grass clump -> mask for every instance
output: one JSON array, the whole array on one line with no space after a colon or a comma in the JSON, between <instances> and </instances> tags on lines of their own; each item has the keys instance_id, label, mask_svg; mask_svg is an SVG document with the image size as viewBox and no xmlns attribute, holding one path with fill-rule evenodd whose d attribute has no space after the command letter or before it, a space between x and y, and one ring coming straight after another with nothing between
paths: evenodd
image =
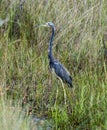
<instances>
[{"instance_id":1,"label":"grass clump","mask_svg":"<svg viewBox=\"0 0 107 130\"><path fill-rule=\"evenodd\" d=\"M3 6L0 6L0 18L4 19L9 17L9 20L0 27L0 85L4 92L6 100L15 102L19 102L20 107L27 110L26 114L33 114L33 116L44 117L49 120L51 119L53 124L52 129L63 129L67 130L72 129L107 129L106 103L107 104L106 96L107 92L106 85L107 87L107 78L106 47L106 43L107 37L106 33L107 29L106 25L107 21L107 11L106 7L107 3L106 0L101 1L97 0L95 1L91 0L75 1L62 1L52 0L36 1L28 0L24 1L24 3L18 0L14 2L13 0L7 2L6 0L2 0L1 2ZM48 65L48 60L47 51L48 47L49 37L51 33L49 30L42 27L38 28L38 24L39 25L44 23L48 21L52 21L56 26L56 32L53 44L53 50L54 56L58 58L69 70L73 79L73 84L74 88L72 89L68 88L65 84L65 90L67 94L67 105L64 104L64 96L62 86L60 82L53 76L50 73ZM13 118L20 122L21 122L20 129L22 128L28 129L29 127L26 122L30 118L24 119L18 115L23 115L21 112L18 114L18 110L15 106L15 116L11 115L11 111L9 116L13 116ZM8 113L5 114L7 107L3 106L3 102L1 102L1 108L0 117L4 114L3 118L2 123L7 125L0 125L1 128L5 126L10 128L12 126L8 126L12 120L6 121ZM15 127L14 123L12 127Z\"/></svg>"},{"instance_id":2,"label":"grass clump","mask_svg":"<svg viewBox=\"0 0 107 130\"><path fill-rule=\"evenodd\" d=\"M28 130L33 128L31 125L30 121L31 119L29 117L25 116L24 111L23 113L21 107L18 106L18 104L14 106L12 105L10 101L8 102L9 101L4 101L3 97L0 101L0 129L3 130L1 129L8 130L13 130L15 129L20 130L24 129L22 130ZM35 128L36 130L36 126L35 124Z\"/></svg>"}]
</instances>

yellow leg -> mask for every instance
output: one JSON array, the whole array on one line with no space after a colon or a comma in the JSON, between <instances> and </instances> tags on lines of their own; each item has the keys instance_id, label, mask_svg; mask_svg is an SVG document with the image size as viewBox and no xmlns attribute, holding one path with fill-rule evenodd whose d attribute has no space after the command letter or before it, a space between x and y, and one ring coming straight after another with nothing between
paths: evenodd
<instances>
[{"instance_id":1,"label":"yellow leg","mask_svg":"<svg viewBox=\"0 0 107 130\"><path fill-rule=\"evenodd\" d=\"M61 82L63 89L64 94L65 106L66 104L66 93L63 82L55 73L56 72L52 71L58 78ZM58 94L58 86L57 86L56 99L55 103L56 105Z\"/></svg>"},{"instance_id":2,"label":"yellow leg","mask_svg":"<svg viewBox=\"0 0 107 130\"><path fill-rule=\"evenodd\" d=\"M63 81L59 78L61 82L63 88L64 94L65 106L66 104L66 92L64 86Z\"/></svg>"},{"instance_id":3,"label":"yellow leg","mask_svg":"<svg viewBox=\"0 0 107 130\"><path fill-rule=\"evenodd\" d=\"M58 96L58 91L59 93L58 89L58 85L57 87L56 96L55 106L56 105Z\"/></svg>"},{"instance_id":4,"label":"yellow leg","mask_svg":"<svg viewBox=\"0 0 107 130\"><path fill-rule=\"evenodd\" d=\"M57 104L58 94L59 92L58 87L57 85L56 96L55 105L54 103L55 107ZM51 77L54 78L54 76Z\"/></svg>"}]
</instances>

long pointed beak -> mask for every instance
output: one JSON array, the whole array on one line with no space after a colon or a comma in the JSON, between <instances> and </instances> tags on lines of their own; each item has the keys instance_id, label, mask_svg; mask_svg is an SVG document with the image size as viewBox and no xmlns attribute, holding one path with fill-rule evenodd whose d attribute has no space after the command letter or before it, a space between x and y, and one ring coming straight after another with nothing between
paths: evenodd
<instances>
[{"instance_id":1,"label":"long pointed beak","mask_svg":"<svg viewBox=\"0 0 107 130\"><path fill-rule=\"evenodd\" d=\"M42 26L47 27L49 27L47 23L45 24L44 24L33 26L37 28Z\"/></svg>"},{"instance_id":2,"label":"long pointed beak","mask_svg":"<svg viewBox=\"0 0 107 130\"><path fill-rule=\"evenodd\" d=\"M47 22L46 24L42 24L39 26L42 26L49 27Z\"/></svg>"},{"instance_id":3,"label":"long pointed beak","mask_svg":"<svg viewBox=\"0 0 107 130\"><path fill-rule=\"evenodd\" d=\"M45 24L41 24L43 25L39 25L42 26L47 27L47 25Z\"/></svg>"}]
</instances>

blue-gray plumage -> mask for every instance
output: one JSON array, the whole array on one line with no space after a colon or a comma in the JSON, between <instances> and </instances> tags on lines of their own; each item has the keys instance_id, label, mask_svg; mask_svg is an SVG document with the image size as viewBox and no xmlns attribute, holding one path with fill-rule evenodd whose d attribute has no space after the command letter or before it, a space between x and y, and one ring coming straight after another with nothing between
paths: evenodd
<instances>
[{"instance_id":1,"label":"blue-gray plumage","mask_svg":"<svg viewBox=\"0 0 107 130\"><path fill-rule=\"evenodd\" d=\"M64 81L64 82L69 83L67 84L71 87L73 87L72 84L72 79L69 72L67 70L58 60L53 57L52 50L52 45L55 29L55 27L53 23L51 22L46 23L44 26L46 26L51 27L52 31L52 34L50 38L50 42L48 51L48 55L50 68L51 70L55 70L54 71L58 77Z\"/></svg>"}]
</instances>

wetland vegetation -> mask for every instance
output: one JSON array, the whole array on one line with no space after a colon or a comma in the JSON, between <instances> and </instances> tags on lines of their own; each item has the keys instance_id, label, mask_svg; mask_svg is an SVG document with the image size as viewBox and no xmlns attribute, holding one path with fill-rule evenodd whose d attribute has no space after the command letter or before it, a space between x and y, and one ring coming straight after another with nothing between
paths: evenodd
<instances>
[{"instance_id":1,"label":"wetland vegetation","mask_svg":"<svg viewBox=\"0 0 107 130\"><path fill-rule=\"evenodd\" d=\"M76 130L96 130L107 129L107 65L107 52L106 48L107 44L107 0L85 0L81 1L69 0L24 0L13 0L9 1L5 0L0 0L0 20L2 20L0 23L0 130L13 130L17 128L17 130L37 130L35 129L69 130L73 129ZM48 62L48 52L49 38L51 34L51 29L42 27L39 28L38 25L46 23L46 22L51 21L56 25L56 30L53 47L54 56L62 62L68 69L73 79L73 89L71 89L65 84L64 84L67 95L67 104L64 103L64 95L61 83L57 78L50 73ZM35 118L40 120L39 126L33 121ZM3 20L4 24L2 24Z\"/></svg>"}]
</instances>

